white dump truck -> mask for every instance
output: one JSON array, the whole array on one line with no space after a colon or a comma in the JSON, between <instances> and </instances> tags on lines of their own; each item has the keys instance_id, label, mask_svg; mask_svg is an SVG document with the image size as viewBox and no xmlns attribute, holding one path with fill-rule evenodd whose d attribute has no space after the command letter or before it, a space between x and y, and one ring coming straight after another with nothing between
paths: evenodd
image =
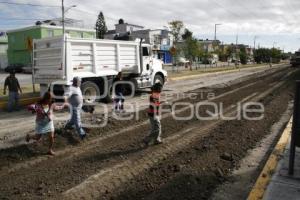
<instances>
[{"instance_id":1,"label":"white dump truck","mask_svg":"<svg viewBox=\"0 0 300 200\"><path fill-rule=\"evenodd\" d=\"M150 87L158 80L163 84L167 81L167 72L163 70L161 61L152 57L151 52L150 45L144 44L140 41L131 41L109 40L91 39L71 38L66 35L65 36L33 40L33 78L35 83L40 85L41 93L45 92L51 85L56 95L61 95L72 82L73 77L80 77L82 80L81 88L86 101L90 102L94 102L101 98L110 101L112 97L113 79L120 72L122 72L123 80L130 82L134 90Z\"/></svg>"}]
</instances>

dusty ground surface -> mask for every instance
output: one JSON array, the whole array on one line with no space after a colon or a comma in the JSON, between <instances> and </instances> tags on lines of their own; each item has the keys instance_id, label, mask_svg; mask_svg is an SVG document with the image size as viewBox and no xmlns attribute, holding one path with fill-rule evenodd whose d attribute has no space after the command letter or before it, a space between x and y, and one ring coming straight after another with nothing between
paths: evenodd
<instances>
[{"instance_id":1,"label":"dusty ground surface","mask_svg":"<svg viewBox=\"0 0 300 200\"><path fill-rule=\"evenodd\" d=\"M246 155L247 151L255 146L269 131L271 126L278 120L292 98L292 91L291 80L296 79L295 75L289 76L293 69L283 69L283 70L271 73L263 77L255 78L225 87L204 88L213 90L217 97L211 101L218 103L222 102L225 108L234 109L234 105L240 101L246 101L271 88L280 81L284 83L262 100L266 110L264 119L259 121L248 121L244 120L228 121L216 120L212 122L200 121L194 117L188 121L177 121L166 112L162 120L164 144L158 146L146 148L141 145L141 141L148 131L147 117L144 111L140 111L140 119L120 122L111 118L108 126L100 129L96 129L91 132L87 141L81 142L72 134L60 131L56 138L57 157L44 156L45 148L42 144L23 145L1 150L0 155L0 174L1 180L7 180L0 183L0 199L35 199L60 198L61 193L71 190L70 196L64 195L67 199L72 197L72 188L79 185L79 192L83 188L82 196L91 197L91 190L80 186L88 178L95 174L100 173L104 178L95 182L94 187L100 187L103 183L104 193L99 192L94 194L93 198L106 199L207 199L218 185L226 180L233 169L239 166L239 161ZM203 89L192 91L197 94L197 99L186 99L181 101L195 103L203 99ZM200 113L205 116L206 107L200 108ZM183 111L178 114L185 117L190 111ZM108 169L115 169L115 172L107 172ZM115 183L115 178L121 179ZM144 167L143 163L148 163Z\"/></svg>"},{"instance_id":2,"label":"dusty ground surface","mask_svg":"<svg viewBox=\"0 0 300 200\"><path fill-rule=\"evenodd\" d=\"M191 78L186 80L170 81L166 84L165 88L163 93L168 101L177 100L178 98L182 98L181 94L185 93L184 92L196 89L200 87L209 87L213 85L219 84L221 85L236 81L237 80L246 78L253 75L267 73L271 71L275 71L282 68L286 67L286 65L278 65L273 68L265 67L260 67L244 69L240 71L226 73L214 74L216 73L206 74L204 76ZM8 113L4 112L0 110L0 149L6 148L18 145L24 144L24 138L27 133L34 133L34 115L25 110L22 110L18 112ZM147 95L147 90L140 92L137 96L131 99L126 100L127 109L129 109L128 105L137 103L140 104L147 104L148 98L144 96ZM56 118L54 122L61 123L65 123L68 118L68 113L67 112L63 113L55 113ZM100 115L103 111L99 104L95 112ZM108 105L108 109L111 109L111 105L112 104ZM146 107L136 108L137 109L143 109ZM90 116L85 116L88 118Z\"/></svg>"},{"instance_id":3,"label":"dusty ground surface","mask_svg":"<svg viewBox=\"0 0 300 200\"><path fill-rule=\"evenodd\" d=\"M209 135L196 141L190 146L178 152L162 162L156 164L132 182L123 186L121 192L111 195L117 199L209 199L217 186L225 181L234 182L234 180L230 180L230 176L233 170L239 168L239 163L241 159L247 155L249 149L254 148L258 142L268 134L272 125L280 119L282 113L286 111L289 102L292 98L293 87L289 86L284 86L278 91L273 92L272 94L262 101L266 107L265 116L264 120L258 121L248 121L244 120L238 121L226 121L210 131ZM249 191L245 191L241 199L245 199ZM252 180L255 180L255 175Z\"/></svg>"}]
</instances>

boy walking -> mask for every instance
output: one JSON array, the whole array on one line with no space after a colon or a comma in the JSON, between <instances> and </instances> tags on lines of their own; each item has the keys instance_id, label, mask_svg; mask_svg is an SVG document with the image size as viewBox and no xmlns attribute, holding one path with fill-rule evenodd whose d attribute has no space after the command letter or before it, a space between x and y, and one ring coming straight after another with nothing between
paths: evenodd
<instances>
[{"instance_id":1,"label":"boy walking","mask_svg":"<svg viewBox=\"0 0 300 200\"><path fill-rule=\"evenodd\" d=\"M143 140L146 145L153 144L155 145L160 144L162 143L161 136L161 132L160 113L160 103L161 105L160 98L160 94L162 90L162 85L160 82L156 82L152 88L151 89L151 94L149 99L150 103L148 111L148 114L150 122L150 134Z\"/></svg>"}]
</instances>

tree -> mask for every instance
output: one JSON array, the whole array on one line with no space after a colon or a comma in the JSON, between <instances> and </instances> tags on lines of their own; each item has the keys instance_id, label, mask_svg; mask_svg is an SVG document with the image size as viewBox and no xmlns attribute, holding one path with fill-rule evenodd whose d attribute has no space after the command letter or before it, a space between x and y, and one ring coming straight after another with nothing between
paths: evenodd
<instances>
[{"instance_id":1,"label":"tree","mask_svg":"<svg viewBox=\"0 0 300 200\"><path fill-rule=\"evenodd\" d=\"M181 38L182 30L184 26L183 22L178 20L174 20L174 21L169 22L170 30L171 28L171 33L174 37L174 43L176 44Z\"/></svg>"},{"instance_id":2,"label":"tree","mask_svg":"<svg viewBox=\"0 0 300 200\"><path fill-rule=\"evenodd\" d=\"M193 34L189 29L185 28L185 31L183 35L182 34L182 39L185 40L192 37Z\"/></svg>"},{"instance_id":3,"label":"tree","mask_svg":"<svg viewBox=\"0 0 300 200\"><path fill-rule=\"evenodd\" d=\"M173 34L174 40L174 46L176 46L181 38L182 30L184 26L183 22L178 20L173 20L175 21L172 21L168 23L170 27L171 31L172 36ZM176 65L178 50L176 50L175 53L173 60L173 63Z\"/></svg>"},{"instance_id":4,"label":"tree","mask_svg":"<svg viewBox=\"0 0 300 200\"><path fill-rule=\"evenodd\" d=\"M280 61L282 55L280 50L279 50L275 48L270 49L266 48L255 49L254 56L255 62L260 63L268 63L272 61L274 63L276 63Z\"/></svg>"},{"instance_id":5,"label":"tree","mask_svg":"<svg viewBox=\"0 0 300 200\"><path fill-rule=\"evenodd\" d=\"M96 22L96 38L100 39L104 39L104 36L107 31L107 27L106 25L104 16L102 12L100 12L98 16L98 18Z\"/></svg>"},{"instance_id":6,"label":"tree","mask_svg":"<svg viewBox=\"0 0 300 200\"><path fill-rule=\"evenodd\" d=\"M248 56L247 55L245 46L242 46L240 49L239 55L241 63L242 64L244 65L248 63L247 62Z\"/></svg>"}]
</instances>

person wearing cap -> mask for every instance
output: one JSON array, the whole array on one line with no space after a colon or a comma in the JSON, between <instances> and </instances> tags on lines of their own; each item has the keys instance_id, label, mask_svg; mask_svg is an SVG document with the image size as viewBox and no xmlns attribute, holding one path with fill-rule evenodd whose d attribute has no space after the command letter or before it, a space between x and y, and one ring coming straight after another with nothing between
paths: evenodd
<instances>
[{"instance_id":1,"label":"person wearing cap","mask_svg":"<svg viewBox=\"0 0 300 200\"><path fill-rule=\"evenodd\" d=\"M15 76L15 72L13 71L11 71L9 76L5 79L4 88L3 94L6 95L6 90L8 86L9 93L8 98L8 103L7 108L8 112L12 112L13 110L17 110L18 108L19 94L19 90L21 94L22 92L22 90L19 83L17 78Z\"/></svg>"},{"instance_id":2,"label":"person wearing cap","mask_svg":"<svg viewBox=\"0 0 300 200\"><path fill-rule=\"evenodd\" d=\"M151 94L149 98L149 102L150 102L148 111L148 115L150 122L150 132L148 136L143 140L146 145L153 144L160 144L162 143L161 136L161 132L160 113L160 103L161 105L160 98L160 94L162 90L162 84L158 81L157 80L151 89Z\"/></svg>"},{"instance_id":3,"label":"person wearing cap","mask_svg":"<svg viewBox=\"0 0 300 200\"><path fill-rule=\"evenodd\" d=\"M86 135L86 134L82 127L81 122L81 111L83 103L83 99L82 92L80 88L81 83L81 79L78 77L74 77L73 80L72 86L70 87L70 91L66 93L66 100L69 104L71 113L71 117L70 119L65 126L66 129L68 129L72 127L73 126L75 126L76 130L79 135L81 139L84 139Z\"/></svg>"}]
</instances>

